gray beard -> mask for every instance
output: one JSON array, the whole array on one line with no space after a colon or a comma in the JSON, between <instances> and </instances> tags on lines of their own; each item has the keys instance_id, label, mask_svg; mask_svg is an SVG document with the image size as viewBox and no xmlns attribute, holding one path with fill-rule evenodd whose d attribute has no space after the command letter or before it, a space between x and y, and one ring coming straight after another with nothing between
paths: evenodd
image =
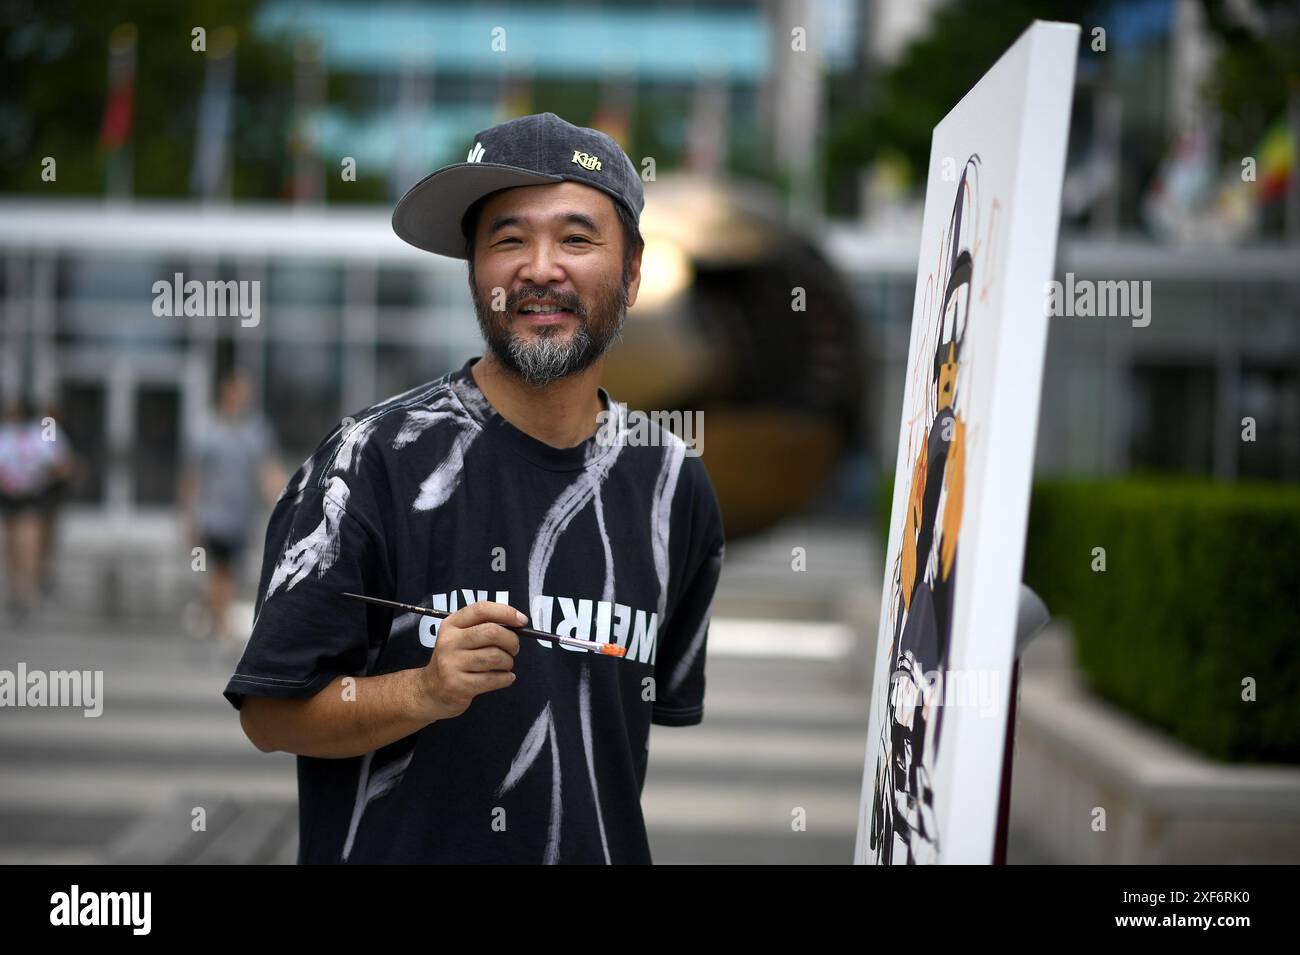
<instances>
[{"instance_id":1,"label":"gray beard","mask_svg":"<svg viewBox=\"0 0 1300 955\"><path fill-rule=\"evenodd\" d=\"M560 335L547 333L528 341L514 334L509 338L503 355L497 341L489 340L489 345L500 360L524 381L535 386L543 386L588 368L604 350L596 344L583 324L572 335L562 339Z\"/></svg>"},{"instance_id":2,"label":"gray beard","mask_svg":"<svg viewBox=\"0 0 1300 955\"><path fill-rule=\"evenodd\" d=\"M518 378L532 386L541 387L585 370L621 339L626 313L626 288L615 300L596 303L597 310L608 310L614 312L610 319L596 322L602 332L592 335L588 313L574 312L579 320L578 327L567 338L560 328L543 329L533 336L515 335L505 323L504 316L494 312L480 299L474 279L470 277L471 292L480 329L486 344L501 364ZM605 319L606 315L598 314L597 319Z\"/></svg>"}]
</instances>

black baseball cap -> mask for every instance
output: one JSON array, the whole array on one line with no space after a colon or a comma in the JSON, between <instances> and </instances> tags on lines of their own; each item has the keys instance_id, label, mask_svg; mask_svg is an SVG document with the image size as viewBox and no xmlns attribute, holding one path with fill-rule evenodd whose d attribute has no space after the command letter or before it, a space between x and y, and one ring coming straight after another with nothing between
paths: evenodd
<instances>
[{"instance_id":1,"label":"black baseball cap","mask_svg":"<svg viewBox=\"0 0 1300 955\"><path fill-rule=\"evenodd\" d=\"M397 203L392 218L393 229L400 238L419 249L465 260L465 239L461 229L462 218L473 203L492 192L519 186L574 181L602 190L624 206L637 224L645 202L642 181L629 157L612 137L597 130L573 125L550 111L516 118L478 132L466 161L442 167L412 186Z\"/></svg>"}]
</instances>

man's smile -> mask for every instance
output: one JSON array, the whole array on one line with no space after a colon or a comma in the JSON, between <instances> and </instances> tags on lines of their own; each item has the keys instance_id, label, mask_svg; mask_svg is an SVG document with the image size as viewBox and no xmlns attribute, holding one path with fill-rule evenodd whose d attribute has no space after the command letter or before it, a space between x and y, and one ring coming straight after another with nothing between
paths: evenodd
<instances>
[{"instance_id":1,"label":"man's smile","mask_svg":"<svg viewBox=\"0 0 1300 955\"><path fill-rule=\"evenodd\" d=\"M558 324L574 314L574 310L557 302L530 298L521 303L515 311L515 317L525 320L530 324L539 325L549 325Z\"/></svg>"}]
</instances>

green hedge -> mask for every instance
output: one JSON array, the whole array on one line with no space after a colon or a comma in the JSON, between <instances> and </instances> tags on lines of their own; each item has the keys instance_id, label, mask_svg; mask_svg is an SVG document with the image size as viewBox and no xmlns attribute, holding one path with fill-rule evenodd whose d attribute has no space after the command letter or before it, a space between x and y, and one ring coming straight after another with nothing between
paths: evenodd
<instances>
[{"instance_id":1,"label":"green hedge","mask_svg":"<svg viewBox=\"0 0 1300 955\"><path fill-rule=\"evenodd\" d=\"M1113 481L1045 481L1034 484L1024 576L1056 615L1068 618L1074 628L1079 663L1094 692L1214 758L1245 761L1300 762L1300 502L1300 486L1265 484L1223 484L1197 479L1160 478ZM1243 678L1254 677L1256 701L1242 701ZM1105 572L1093 571L1093 548L1105 549Z\"/></svg>"},{"instance_id":2,"label":"green hedge","mask_svg":"<svg viewBox=\"0 0 1300 955\"><path fill-rule=\"evenodd\" d=\"M1079 665L1093 692L1213 758L1237 761L1300 763L1300 486L1250 483L1223 484L1200 479L1163 477L1114 480L1038 480L1033 487L1023 579L1041 595L1054 616L1067 618L1073 626ZM879 484L876 509L882 546L887 535L893 480L887 477ZM1244 702L1242 680L1254 677L1256 701ZM1105 548L1105 572L1094 572L1093 548Z\"/></svg>"}]
</instances>

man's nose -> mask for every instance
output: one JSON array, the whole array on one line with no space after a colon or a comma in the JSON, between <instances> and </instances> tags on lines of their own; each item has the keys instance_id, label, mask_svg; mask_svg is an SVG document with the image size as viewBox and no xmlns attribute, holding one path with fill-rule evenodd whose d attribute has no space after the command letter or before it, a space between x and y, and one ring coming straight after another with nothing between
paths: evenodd
<instances>
[{"instance_id":1,"label":"man's nose","mask_svg":"<svg viewBox=\"0 0 1300 955\"><path fill-rule=\"evenodd\" d=\"M542 287L564 278L564 271L560 265L558 251L549 240L542 240L533 243L531 250L519 276L525 281Z\"/></svg>"}]
</instances>

